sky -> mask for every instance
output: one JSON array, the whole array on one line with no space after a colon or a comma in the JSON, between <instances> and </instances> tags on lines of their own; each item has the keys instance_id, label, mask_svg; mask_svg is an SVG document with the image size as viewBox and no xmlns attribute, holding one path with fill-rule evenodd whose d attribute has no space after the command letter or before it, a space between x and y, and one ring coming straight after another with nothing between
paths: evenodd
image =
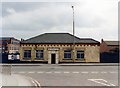
<instances>
[{"instance_id":1,"label":"sky","mask_svg":"<svg viewBox=\"0 0 120 88\"><path fill-rule=\"evenodd\" d=\"M18 39L24 38L22 39L28 39L35 36L45 33L71 33L72 35L73 27L73 23L72 25L73 19L73 11L71 7L72 6L74 6L74 12L75 30L75 34L77 37L84 38L91 38L101 41L101 39L108 40L118 40L118 0L78 0L76 3L74 0L72 1L60 1L58 2L54 0L55 1L49 2L50 1L42 2L43 1L37 2L13 2L2 2L0 5L3 7L0 10L3 13L1 14L0 15L0 19L2 18L2 22L0 21L0 27L2 34L3 37L14 37Z\"/></svg>"}]
</instances>

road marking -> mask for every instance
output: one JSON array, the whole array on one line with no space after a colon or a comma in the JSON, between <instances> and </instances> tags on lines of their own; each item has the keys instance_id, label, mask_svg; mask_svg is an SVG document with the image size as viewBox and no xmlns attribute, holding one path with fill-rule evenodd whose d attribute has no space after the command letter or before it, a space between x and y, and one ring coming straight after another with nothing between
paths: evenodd
<instances>
[{"instance_id":1,"label":"road marking","mask_svg":"<svg viewBox=\"0 0 120 88\"><path fill-rule=\"evenodd\" d=\"M24 72L17 72L20 73L26 73Z\"/></svg>"},{"instance_id":2,"label":"road marking","mask_svg":"<svg viewBox=\"0 0 120 88\"><path fill-rule=\"evenodd\" d=\"M27 72L30 73L36 73L34 72Z\"/></svg>"},{"instance_id":3,"label":"road marking","mask_svg":"<svg viewBox=\"0 0 120 88\"><path fill-rule=\"evenodd\" d=\"M118 73L116 72L109 72L112 73Z\"/></svg>"},{"instance_id":4,"label":"road marking","mask_svg":"<svg viewBox=\"0 0 120 88\"><path fill-rule=\"evenodd\" d=\"M56 73L62 73L60 72L53 72Z\"/></svg>"},{"instance_id":5,"label":"road marking","mask_svg":"<svg viewBox=\"0 0 120 88\"><path fill-rule=\"evenodd\" d=\"M98 72L90 72L94 74L95 73L97 74Z\"/></svg>"},{"instance_id":6,"label":"road marking","mask_svg":"<svg viewBox=\"0 0 120 88\"><path fill-rule=\"evenodd\" d=\"M33 79L32 82L37 88L37 85Z\"/></svg>"},{"instance_id":7,"label":"road marking","mask_svg":"<svg viewBox=\"0 0 120 88\"><path fill-rule=\"evenodd\" d=\"M63 72L66 73L71 73L69 72Z\"/></svg>"},{"instance_id":8,"label":"road marking","mask_svg":"<svg viewBox=\"0 0 120 88\"><path fill-rule=\"evenodd\" d=\"M80 72L86 74L89 72Z\"/></svg>"},{"instance_id":9,"label":"road marking","mask_svg":"<svg viewBox=\"0 0 120 88\"><path fill-rule=\"evenodd\" d=\"M49 73L53 73L51 72L45 72L49 74Z\"/></svg>"},{"instance_id":10,"label":"road marking","mask_svg":"<svg viewBox=\"0 0 120 88\"><path fill-rule=\"evenodd\" d=\"M38 81L30 77L28 78L30 78L32 82L35 86L40 88L41 85L40 84Z\"/></svg>"},{"instance_id":11,"label":"road marking","mask_svg":"<svg viewBox=\"0 0 120 88\"><path fill-rule=\"evenodd\" d=\"M36 72L39 73L45 73L43 72Z\"/></svg>"},{"instance_id":12,"label":"road marking","mask_svg":"<svg viewBox=\"0 0 120 88\"><path fill-rule=\"evenodd\" d=\"M95 74L99 73L104 74L105 74L109 72L102 72L93 71L90 73ZM20 72L12 72L13 74L16 73L20 73L22 74L27 73L23 71L22 71ZM38 71L40 72L36 72L36 73L49 73L47 74L51 73L53 72L48 72ZM75 74L76 74L81 72L75 71L71 72ZM80 73L86 74L90 72L84 71ZM60 71L56 71L54 72L53 73L63 73ZM112 73L112 71L110 72L109 73L113 74L118 73L113 71ZM64 71L66 72L62 72L65 73L71 73L68 71ZM28 72L29 73L35 73L35 72Z\"/></svg>"},{"instance_id":13,"label":"road marking","mask_svg":"<svg viewBox=\"0 0 120 88\"><path fill-rule=\"evenodd\" d=\"M105 86L117 86L111 83L107 83L109 82L103 79L87 79L89 80L99 84L101 84Z\"/></svg>"},{"instance_id":14,"label":"road marking","mask_svg":"<svg viewBox=\"0 0 120 88\"><path fill-rule=\"evenodd\" d=\"M100 72L104 74L108 72Z\"/></svg>"},{"instance_id":15,"label":"road marking","mask_svg":"<svg viewBox=\"0 0 120 88\"><path fill-rule=\"evenodd\" d=\"M42 86L40 84L37 80L34 80L38 87Z\"/></svg>"},{"instance_id":16,"label":"road marking","mask_svg":"<svg viewBox=\"0 0 120 88\"><path fill-rule=\"evenodd\" d=\"M74 73L80 73L78 72L71 72Z\"/></svg>"}]
</instances>

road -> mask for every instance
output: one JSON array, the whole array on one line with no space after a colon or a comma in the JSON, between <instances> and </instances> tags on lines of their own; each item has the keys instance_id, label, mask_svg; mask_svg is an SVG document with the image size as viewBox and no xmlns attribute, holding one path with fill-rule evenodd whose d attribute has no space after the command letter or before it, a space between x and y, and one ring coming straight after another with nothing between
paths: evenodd
<instances>
[{"instance_id":1,"label":"road","mask_svg":"<svg viewBox=\"0 0 120 88\"><path fill-rule=\"evenodd\" d=\"M32 78L36 80L40 86L107 86L104 88L106 88L110 86L118 86L118 66L66 66L50 65L45 65L41 66L12 66L11 70L12 74L17 74L24 75L24 76Z\"/></svg>"}]
</instances>

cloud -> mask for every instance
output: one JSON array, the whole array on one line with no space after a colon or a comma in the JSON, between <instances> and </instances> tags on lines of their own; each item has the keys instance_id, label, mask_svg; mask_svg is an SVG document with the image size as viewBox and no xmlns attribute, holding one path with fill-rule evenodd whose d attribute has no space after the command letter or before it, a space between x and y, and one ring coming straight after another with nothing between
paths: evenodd
<instances>
[{"instance_id":1,"label":"cloud","mask_svg":"<svg viewBox=\"0 0 120 88\"><path fill-rule=\"evenodd\" d=\"M117 12L117 1L111 0L112 1L102 0L96 0L98 1L90 0L82 0L81 2L73 3L50 3L46 2L46 3L41 2L37 3L33 2L25 3L27 2L17 3L13 2L9 3L4 3L3 8L3 21L2 19L3 25L3 35L5 36L9 36L14 35L14 37L21 38L21 37L25 38L29 38L46 32L67 32L72 33L72 10L71 6L74 5L75 9L75 27L76 35L79 37L91 37L96 39L99 40L102 38L109 39L117 39L118 34L117 32L118 28L117 27L118 23L117 18L118 13Z\"/></svg>"},{"instance_id":2,"label":"cloud","mask_svg":"<svg viewBox=\"0 0 120 88\"><path fill-rule=\"evenodd\" d=\"M11 14L14 14L15 12L16 11L12 8L10 8L6 9L7 12Z\"/></svg>"}]
</instances>

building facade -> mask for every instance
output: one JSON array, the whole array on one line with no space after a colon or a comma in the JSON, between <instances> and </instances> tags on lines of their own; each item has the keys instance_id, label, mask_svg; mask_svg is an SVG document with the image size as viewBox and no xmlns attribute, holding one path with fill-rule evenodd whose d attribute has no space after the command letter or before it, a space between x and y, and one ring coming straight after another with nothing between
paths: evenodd
<instances>
[{"instance_id":1,"label":"building facade","mask_svg":"<svg viewBox=\"0 0 120 88\"><path fill-rule=\"evenodd\" d=\"M19 40L14 38L15 37L1 37L0 40L0 53L6 53L10 54L19 53L20 43L20 41Z\"/></svg>"},{"instance_id":2,"label":"building facade","mask_svg":"<svg viewBox=\"0 0 120 88\"><path fill-rule=\"evenodd\" d=\"M102 62L105 63L119 63L119 41L104 41L102 38L100 46L100 60L101 64Z\"/></svg>"},{"instance_id":3,"label":"building facade","mask_svg":"<svg viewBox=\"0 0 120 88\"><path fill-rule=\"evenodd\" d=\"M110 53L114 52L118 52L119 48L119 41L104 41L102 38L100 46L100 53L109 52Z\"/></svg>"},{"instance_id":4,"label":"building facade","mask_svg":"<svg viewBox=\"0 0 120 88\"><path fill-rule=\"evenodd\" d=\"M35 37L25 40L21 41L20 46L20 60L23 61L32 61L45 62L51 64L65 63L82 62L100 62L99 55L100 43L98 41L91 39L89 39L79 38L68 33L44 33L46 34L39 35Z\"/></svg>"}]
</instances>

